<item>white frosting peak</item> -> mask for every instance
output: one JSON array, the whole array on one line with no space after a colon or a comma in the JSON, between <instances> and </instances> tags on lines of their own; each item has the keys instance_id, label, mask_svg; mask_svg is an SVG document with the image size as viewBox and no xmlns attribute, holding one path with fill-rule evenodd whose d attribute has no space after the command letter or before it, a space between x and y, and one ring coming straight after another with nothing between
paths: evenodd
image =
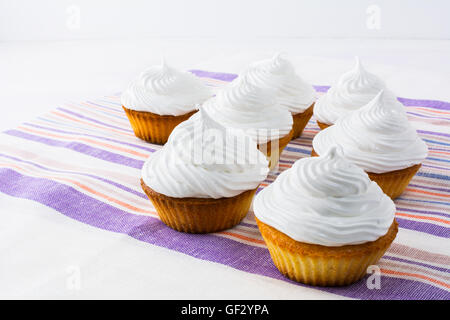
<instances>
[{"instance_id":1,"label":"white frosting peak","mask_svg":"<svg viewBox=\"0 0 450 320\"><path fill-rule=\"evenodd\" d=\"M249 82L244 78L237 78L224 88L217 93L216 97L208 100L203 106L213 119L228 128L240 129L250 136L259 144L265 143L270 140L278 139L287 135L292 130L293 119L291 114L286 108L280 108L276 102L276 98L273 90L268 88L261 88Z\"/></svg>"},{"instance_id":2,"label":"white frosting peak","mask_svg":"<svg viewBox=\"0 0 450 320\"><path fill-rule=\"evenodd\" d=\"M355 65L352 70L342 75L332 87L328 91L328 92L318 99L314 108L314 114L317 120L326 124L334 124L339 118L348 114L358 109L366 104L376 96L381 90L385 89L385 85L383 81L373 74L367 71L362 65L359 58L355 57ZM385 93L394 96L390 91Z\"/></svg>"},{"instance_id":3,"label":"white frosting peak","mask_svg":"<svg viewBox=\"0 0 450 320\"><path fill-rule=\"evenodd\" d=\"M276 53L273 58L252 63L243 73L241 77L245 78L249 82L259 87L275 89L278 102L280 106L285 107L293 114L301 113L312 105L316 98L316 94L314 88L300 77L295 71L295 69L291 62L285 58L283 53Z\"/></svg>"},{"instance_id":4,"label":"white frosting peak","mask_svg":"<svg viewBox=\"0 0 450 320\"><path fill-rule=\"evenodd\" d=\"M142 168L142 177L146 185L155 191L171 197L182 198L188 197L203 198L212 198L233 197L245 191L255 189L268 176L268 163L266 157L258 150L255 142L252 138L237 130L230 130L213 120L201 107L199 111L186 121L177 126L171 134L168 141L163 148L151 155Z\"/></svg>"},{"instance_id":5,"label":"white frosting peak","mask_svg":"<svg viewBox=\"0 0 450 320\"><path fill-rule=\"evenodd\" d=\"M313 140L314 150L320 155L325 154L332 145L340 145L343 149L347 158L367 172L378 173L388 172L403 169L420 163L427 157L428 149L426 143L422 141L408 121L403 105L394 97L381 91L366 105L345 117L338 120L336 124L318 133Z\"/></svg>"},{"instance_id":6,"label":"white frosting peak","mask_svg":"<svg viewBox=\"0 0 450 320\"><path fill-rule=\"evenodd\" d=\"M196 105L202 103L212 96L212 91L200 81L201 80L191 73L184 71L180 71L168 65L163 58L160 66L153 66L141 73L139 77L124 91L121 97L122 105L127 108L138 111L145 111L155 113L161 115L172 115L176 116L186 114L196 109Z\"/></svg>"},{"instance_id":7,"label":"white frosting peak","mask_svg":"<svg viewBox=\"0 0 450 320\"><path fill-rule=\"evenodd\" d=\"M257 195L254 202L254 212L258 219L280 231L297 241L328 246L338 246L356 244L373 241L386 234L393 221L395 212L395 206L392 200L384 194L378 185L370 180L364 171L344 158L340 149L333 146L325 156L305 158L296 161L292 167L280 174L276 180Z\"/></svg>"}]
</instances>

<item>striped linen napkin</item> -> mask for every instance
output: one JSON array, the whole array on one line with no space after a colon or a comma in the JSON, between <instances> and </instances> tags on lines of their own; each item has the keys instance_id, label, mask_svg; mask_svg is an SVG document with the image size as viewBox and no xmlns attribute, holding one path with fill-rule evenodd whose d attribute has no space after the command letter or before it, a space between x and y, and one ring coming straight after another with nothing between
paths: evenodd
<instances>
[{"instance_id":1,"label":"striped linen napkin","mask_svg":"<svg viewBox=\"0 0 450 320\"><path fill-rule=\"evenodd\" d=\"M183 253L197 258L230 266L236 269L285 281L302 286L283 277L275 267L256 225L252 211L237 227L213 234L197 235L177 232L167 227L159 220L154 208L139 186L140 170L146 158L161 147L147 143L136 138L121 107L119 94L57 108L47 114L0 134L0 191L15 197L33 200L52 208L64 215L98 228L128 235L135 239ZM420 135L429 146L429 155L403 195L395 200L397 208L396 216L400 229L396 240L379 262L381 273L381 288L369 288L365 279L346 287L316 289L348 297L367 299L450 299L450 175L450 103L437 101L398 98L406 106L409 118L418 129ZM298 159L310 156L312 139L319 130L312 118L301 137L289 143L281 157L278 171L271 173L261 187L265 187L274 180L279 173L288 168ZM234 74L191 70L209 86L219 87L235 78ZM314 86L319 94L328 91L328 86Z\"/></svg>"}]
</instances>

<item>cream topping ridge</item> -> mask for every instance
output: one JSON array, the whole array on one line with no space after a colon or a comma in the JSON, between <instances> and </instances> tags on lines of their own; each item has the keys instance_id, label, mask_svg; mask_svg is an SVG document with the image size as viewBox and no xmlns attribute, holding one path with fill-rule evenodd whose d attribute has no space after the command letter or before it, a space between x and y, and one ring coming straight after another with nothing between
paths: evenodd
<instances>
[{"instance_id":1,"label":"cream topping ridge","mask_svg":"<svg viewBox=\"0 0 450 320\"><path fill-rule=\"evenodd\" d=\"M381 91L375 98L366 105L345 117L341 118L333 125L319 132L313 139L313 147L317 154L321 155L326 153L333 145L341 146L347 158L367 172L376 173L383 173L403 169L420 163L427 157L428 151L427 145L418 135L416 131L409 122L403 105L395 98Z\"/></svg>"},{"instance_id":2,"label":"cream topping ridge","mask_svg":"<svg viewBox=\"0 0 450 320\"><path fill-rule=\"evenodd\" d=\"M160 115L171 115L176 116L185 114L195 110L197 105L202 103L213 95L213 91L204 84L200 79L190 72L178 70L168 65L164 60L160 66L153 66L142 72L136 80L122 93L121 102L124 107L131 110L151 112Z\"/></svg>"},{"instance_id":3,"label":"cream topping ridge","mask_svg":"<svg viewBox=\"0 0 450 320\"><path fill-rule=\"evenodd\" d=\"M369 179L368 175L360 168L345 159L340 148L333 146L324 156L304 158L296 161L291 168L281 173L277 179L257 195L253 205L255 216L260 220L297 241L327 246L337 246L359 244L376 240L387 233L393 221L395 212L395 206L392 200L384 194L378 185Z\"/></svg>"},{"instance_id":4,"label":"cream topping ridge","mask_svg":"<svg viewBox=\"0 0 450 320\"><path fill-rule=\"evenodd\" d=\"M171 134L167 143L159 150L152 154L144 164L142 171L142 178L145 184L157 192L171 197L182 198L188 197L201 198L212 198L233 197L245 191L255 189L267 176L269 170L267 158L257 148L256 142L250 137L238 130L231 130L224 127L209 117L201 107L200 111L176 127Z\"/></svg>"}]
</instances>

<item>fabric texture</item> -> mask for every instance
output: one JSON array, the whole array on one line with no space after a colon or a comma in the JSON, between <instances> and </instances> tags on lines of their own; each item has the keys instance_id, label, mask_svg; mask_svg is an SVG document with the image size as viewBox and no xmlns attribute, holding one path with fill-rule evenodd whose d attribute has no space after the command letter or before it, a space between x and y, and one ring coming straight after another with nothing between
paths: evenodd
<instances>
[{"instance_id":1,"label":"fabric texture","mask_svg":"<svg viewBox=\"0 0 450 320\"><path fill-rule=\"evenodd\" d=\"M159 219L152 205L140 187L140 170L146 158L162 146L147 143L135 137L120 103L120 95L113 95L90 101L59 107L49 113L0 134L0 191L15 197L33 200L52 208L69 217L98 228L126 234L138 240L170 249L204 260L220 263L244 271L290 282L302 286L283 277L275 267L258 229L252 211L237 227L217 233L201 235L181 233L168 228ZM317 289L348 297L366 299L450 299L450 257L449 252L450 184L449 168L450 158L450 102L398 98L407 108L409 119L419 128L418 133L429 146L429 155L403 195L395 200L397 209L396 216L400 230L408 234L407 244L396 240L380 261L381 285L379 289L369 289L365 279L346 287L326 287ZM310 156L312 139L319 129L313 116L300 138L291 141L282 154L278 170L271 172L261 188L272 182L280 172L290 167L297 159ZM234 79L237 75L196 70L191 70L209 86L219 87ZM319 95L328 90L329 86L314 86ZM429 249L425 250L422 242L424 238Z\"/></svg>"}]
</instances>

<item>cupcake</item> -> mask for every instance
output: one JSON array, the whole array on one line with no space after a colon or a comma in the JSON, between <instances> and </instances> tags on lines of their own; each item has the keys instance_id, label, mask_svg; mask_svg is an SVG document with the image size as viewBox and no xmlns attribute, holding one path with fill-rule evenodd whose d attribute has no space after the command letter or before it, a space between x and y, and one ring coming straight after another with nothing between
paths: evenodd
<instances>
[{"instance_id":1,"label":"cupcake","mask_svg":"<svg viewBox=\"0 0 450 320\"><path fill-rule=\"evenodd\" d=\"M258 146L258 149L266 155L269 161L270 170L274 168L278 162L281 152L290 141L292 137L292 131L293 119L291 114L286 108L282 108L277 104L275 94L273 89L261 88L252 84L245 79L238 77L227 86L218 92L216 96L203 104L205 111L215 120L227 128L243 130L247 135L251 136Z\"/></svg>"},{"instance_id":2,"label":"cupcake","mask_svg":"<svg viewBox=\"0 0 450 320\"><path fill-rule=\"evenodd\" d=\"M377 182L383 191L393 199L400 196L420 167L423 160L427 157L428 149L424 141L420 139L416 131L409 123L403 105L390 95L385 95L382 90L375 98L366 105L345 117L339 119L336 124L318 133L313 140L313 155L323 155L334 145L339 145L343 148L346 158L364 170L373 181Z\"/></svg>"},{"instance_id":3,"label":"cupcake","mask_svg":"<svg viewBox=\"0 0 450 320\"><path fill-rule=\"evenodd\" d=\"M365 70L361 64L359 58L356 56L356 64L353 69L341 76L333 86L329 89L327 93L322 96L316 101L314 109L314 115L320 128L323 129L336 123L339 118L348 114L358 109L366 104L374 98L381 90L385 89L385 83L375 75Z\"/></svg>"},{"instance_id":4,"label":"cupcake","mask_svg":"<svg viewBox=\"0 0 450 320\"><path fill-rule=\"evenodd\" d=\"M151 155L142 167L141 186L153 204L159 216L164 223L175 230L192 233L205 233L214 232L230 228L239 223L246 215L258 186L268 175L268 163L264 155L258 149L253 139L238 130L227 130L213 120L202 110L175 128L164 147Z\"/></svg>"},{"instance_id":5,"label":"cupcake","mask_svg":"<svg viewBox=\"0 0 450 320\"><path fill-rule=\"evenodd\" d=\"M295 281L318 286L340 286L350 284L360 279L366 274L368 266L376 264L395 238L398 230L398 225L394 218L395 206L392 200L384 194L378 185L370 180L364 171L344 158L341 151L335 148L331 148L324 156L300 159L289 169L280 174L274 183L263 189L254 199L254 211L259 229L267 245L274 263L281 273Z\"/></svg>"},{"instance_id":6,"label":"cupcake","mask_svg":"<svg viewBox=\"0 0 450 320\"><path fill-rule=\"evenodd\" d=\"M287 108L291 113L293 117L293 135L292 139L299 137L302 133L313 113L314 103L316 99L316 93L313 87L302 79L296 72L294 67L291 62L278 53L271 59L264 60L253 63L240 76L246 78L248 82L263 88L271 88L275 89L278 104L282 107Z\"/></svg>"},{"instance_id":7,"label":"cupcake","mask_svg":"<svg viewBox=\"0 0 450 320\"><path fill-rule=\"evenodd\" d=\"M172 131L178 124L186 120L197 111L197 105L202 103L213 95L211 90L201 82L201 80L191 73L184 71L180 71L169 66L163 61L162 66L154 66L141 73L139 77L124 91L121 97L121 102L126 114L137 137L146 141L157 144L165 144Z\"/></svg>"}]
</instances>

